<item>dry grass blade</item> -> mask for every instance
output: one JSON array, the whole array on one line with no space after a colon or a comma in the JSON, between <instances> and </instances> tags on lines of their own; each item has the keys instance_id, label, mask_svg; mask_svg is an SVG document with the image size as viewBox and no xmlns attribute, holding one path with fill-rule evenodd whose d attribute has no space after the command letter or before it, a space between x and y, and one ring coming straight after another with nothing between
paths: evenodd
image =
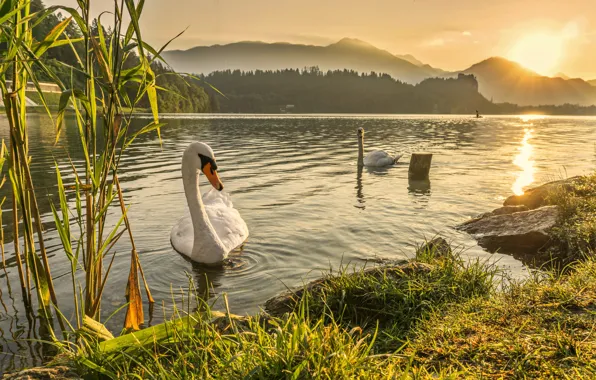
<instances>
[{"instance_id":1,"label":"dry grass blade","mask_svg":"<svg viewBox=\"0 0 596 380\"><path fill-rule=\"evenodd\" d=\"M139 330L141 325L144 323L144 315L142 299L139 285L138 272L138 262L136 253L133 249L131 253L131 263L127 285L127 299L129 304L126 315L124 325L124 329Z\"/></svg>"}]
</instances>

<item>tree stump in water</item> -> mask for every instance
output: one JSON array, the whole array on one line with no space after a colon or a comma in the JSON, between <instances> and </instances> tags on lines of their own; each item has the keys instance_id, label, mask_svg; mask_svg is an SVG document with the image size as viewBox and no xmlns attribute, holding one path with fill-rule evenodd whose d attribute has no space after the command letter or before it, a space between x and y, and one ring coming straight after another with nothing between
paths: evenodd
<instances>
[{"instance_id":1,"label":"tree stump in water","mask_svg":"<svg viewBox=\"0 0 596 380\"><path fill-rule=\"evenodd\" d=\"M408 175L409 179L418 180L423 180L429 178L429 173L431 165L432 157L432 153L413 153L410 162Z\"/></svg>"}]
</instances>

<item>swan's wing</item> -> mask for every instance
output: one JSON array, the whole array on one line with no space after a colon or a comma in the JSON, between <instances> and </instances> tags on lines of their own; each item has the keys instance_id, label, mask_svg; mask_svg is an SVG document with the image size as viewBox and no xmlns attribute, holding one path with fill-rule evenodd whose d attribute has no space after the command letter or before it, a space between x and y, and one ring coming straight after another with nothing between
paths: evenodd
<instances>
[{"instance_id":1,"label":"swan's wing","mask_svg":"<svg viewBox=\"0 0 596 380\"><path fill-rule=\"evenodd\" d=\"M203 195L203 201L210 221L222 243L225 248L229 252L240 246L247 238L249 234L248 227L238 212L233 206L229 194L212 189Z\"/></svg>"},{"instance_id":2,"label":"swan's wing","mask_svg":"<svg viewBox=\"0 0 596 380\"><path fill-rule=\"evenodd\" d=\"M377 167L380 166L388 166L394 164L394 158L384 151L380 150L376 150L367 154L363 161L365 166Z\"/></svg>"},{"instance_id":3,"label":"swan's wing","mask_svg":"<svg viewBox=\"0 0 596 380\"><path fill-rule=\"evenodd\" d=\"M174 226L171 231L170 239L172 245L176 251L189 257L191 257L193 246L194 238L194 234L192 221L190 215L188 215L177 222Z\"/></svg>"}]
</instances>

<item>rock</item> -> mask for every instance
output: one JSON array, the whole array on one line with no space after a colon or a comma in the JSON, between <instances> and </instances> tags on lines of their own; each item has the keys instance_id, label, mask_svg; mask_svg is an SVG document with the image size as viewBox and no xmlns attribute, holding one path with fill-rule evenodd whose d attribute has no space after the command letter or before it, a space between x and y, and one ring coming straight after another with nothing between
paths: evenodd
<instances>
[{"instance_id":1,"label":"rock","mask_svg":"<svg viewBox=\"0 0 596 380\"><path fill-rule=\"evenodd\" d=\"M524 205L516 205L514 206L504 206L496 209L491 212L483 214L478 218L500 215L503 215L510 214L518 212L528 211L531 209L530 208Z\"/></svg>"},{"instance_id":2,"label":"rock","mask_svg":"<svg viewBox=\"0 0 596 380\"><path fill-rule=\"evenodd\" d=\"M437 256L442 257L447 256L452 254L451 246L443 237L437 237L426 243L417 249L416 253L419 254L426 252L433 252Z\"/></svg>"},{"instance_id":3,"label":"rock","mask_svg":"<svg viewBox=\"0 0 596 380\"><path fill-rule=\"evenodd\" d=\"M564 190L571 190L574 183L582 178L580 175L563 180L550 182L537 187L525 191L524 195L513 195L507 198L504 203L504 206L509 206L524 205L531 209L535 209L547 205L546 197L552 192L562 187Z\"/></svg>"},{"instance_id":4,"label":"rock","mask_svg":"<svg viewBox=\"0 0 596 380\"><path fill-rule=\"evenodd\" d=\"M57 366L55 367L40 367L24 370L10 374L6 374L1 378L4 380L52 380L77 379L83 379L75 373L70 368L63 366Z\"/></svg>"},{"instance_id":5,"label":"rock","mask_svg":"<svg viewBox=\"0 0 596 380\"><path fill-rule=\"evenodd\" d=\"M542 249L547 247L550 241L549 231L555 226L559 216L559 210L557 206L544 206L534 210L518 212L508 214L494 215L471 220L458 226L457 229L469 233L477 240L479 245L492 252L499 251L503 253L522 254L536 254Z\"/></svg>"}]
</instances>

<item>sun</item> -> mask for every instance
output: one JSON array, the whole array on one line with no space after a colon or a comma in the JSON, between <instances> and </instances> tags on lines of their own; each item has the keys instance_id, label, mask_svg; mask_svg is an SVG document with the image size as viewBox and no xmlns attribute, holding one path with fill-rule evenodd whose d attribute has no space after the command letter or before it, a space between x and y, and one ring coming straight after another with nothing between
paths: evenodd
<instances>
[{"instance_id":1,"label":"sun","mask_svg":"<svg viewBox=\"0 0 596 380\"><path fill-rule=\"evenodd\" d=\"M549 75L553 73L562 57L563 53L564 38L555 34L541 33L533 33L525 36L518 40L507 55L508 58L519 63L529 69L543 75Z\"/></svg>"}]
</instances>

